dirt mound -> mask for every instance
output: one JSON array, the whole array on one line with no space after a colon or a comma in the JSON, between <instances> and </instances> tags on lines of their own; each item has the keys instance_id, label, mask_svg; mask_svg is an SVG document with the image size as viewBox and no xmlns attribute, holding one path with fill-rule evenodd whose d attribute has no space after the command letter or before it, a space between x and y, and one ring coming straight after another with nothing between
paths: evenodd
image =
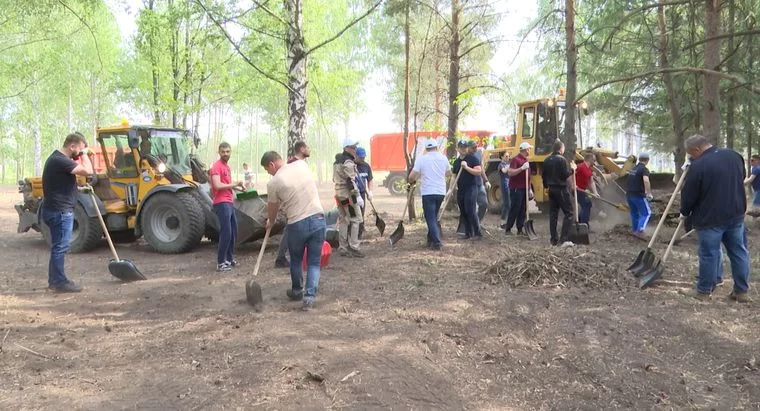
<instances>
[{"instance_id":1,"label":"dirt mound","mask_svg":"<svg viewBox=\"0 0 760 411\"><path fill-rule=\"evenodd\" d=\"M486 281L493 285L507 285L511 287L558 287L563 288L575 286L582 286L592 288L621 288L627 286L628 281L621 274L624 270L617 264L609 262L609 259L595 252L584 249L570 249L553 248L548 250L537 250L520 253L513 253L495 262L484 270Z\"/></svg>"}]
</instances>

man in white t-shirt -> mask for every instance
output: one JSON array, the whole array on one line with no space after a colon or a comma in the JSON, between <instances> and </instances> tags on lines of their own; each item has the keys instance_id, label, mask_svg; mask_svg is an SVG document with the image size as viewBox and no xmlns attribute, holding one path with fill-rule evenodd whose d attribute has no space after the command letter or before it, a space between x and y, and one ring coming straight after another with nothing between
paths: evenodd
<instances>
[{"instance_id":1,"label":"man in white t-shirt","mask_svg":"<svg viewBox=\"0 0 760 411\"><path fill-rule=\"evenodd\" d=\"M425 151L423 155L416 159L415 164L409 178L410 182L420 180L423 210L428 229L427 240L427 247L435 250L440 250L442 246L441 241L441 233L437 222L440 208L446 193L446 177L451 174L449 162L444 155L439 152L435 141L428 141L425 146Z\"/></svg>"},{"instance_id":2,"label":"man in white t-shirt","mask_svg":"<svg viewBox=\"0 0 760 411\"><path fill-rule=\"evenodd\" d=\"M280 209L286 214L288 223L286 227L288 247L290 254L290 270L292 285L286 294L293 301L303 300L303 310L308 311L313 307L319 283L321 250L325 240L326 224L324 212L319 197L318 190L307 165L302 159L286 164L278 153L270 151L262 155L261 166L273 177L267 185L268 203L268 211L267 230L273 224ZM302 264L305 248L307 252L307 271L305 291L302 284Z\"/></svg>"}]
</instances>

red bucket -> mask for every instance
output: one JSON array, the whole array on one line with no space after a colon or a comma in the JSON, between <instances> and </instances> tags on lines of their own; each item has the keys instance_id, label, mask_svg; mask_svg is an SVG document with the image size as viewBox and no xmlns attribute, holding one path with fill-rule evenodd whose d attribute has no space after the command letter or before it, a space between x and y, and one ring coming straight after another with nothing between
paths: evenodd
<instances>
[{"instance_id":1,"label":"red bucket","mask_svg":"<svg viewBox=\"0 0 760 411\"><path fill-rule=\"evenodd\" d=\"M320 268L325 268L329 263L330 257L332 253L332 248L330 244L326 241L324 241L321 251L320 262ZM307 269L307 250L305 247L303 258L302 267L304 271Z\"/></svg>"}]
</instances>

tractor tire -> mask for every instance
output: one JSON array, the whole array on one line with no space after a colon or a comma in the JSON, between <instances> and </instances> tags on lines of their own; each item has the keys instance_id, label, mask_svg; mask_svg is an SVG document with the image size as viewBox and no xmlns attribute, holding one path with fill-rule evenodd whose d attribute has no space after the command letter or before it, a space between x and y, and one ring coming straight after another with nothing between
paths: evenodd
<instances>
[{"instance_id":1,"label":"tractor tire","mask_svg":"<svg viewBox=\"0 0 760 411\"><path fill-rule=\"evenodd\" d=\"M399 174L392 174L388 179L387 185L389 192L392 196L402 196L406 195L407 191L405 187L406 183L406 179L403 175Z\"/></svg>"},{"instance_id":2,"label":"tractor tire","mask_svg":"<svg viewBox=\"0 0 760 411\"><path fill-rule=\"evenodd\" d=\"M488 180L492 187L487 192L488 207L488 211L493 214L500 214L502 207L502 198L501 188L500 177L498 171L493 171L488 174Z\"/></svg>"},{"instance_id":3,"label":"tractor tire","mask_svg":"<svg viewBox=\"0 0 760 411\"><path fill-rule=\"evenodd\" d=\"M74 218L73 227L71 237L69 244L69 253L83 253L91 250L95 248L103 238L103 233L100 224L97 220L97 217L89 217L81 204L77 204L73 210ZM39 228L48 246L51 246L52 241L49 228L40 217Z\"/></svg>"},{"instance_id":4,"label":"tractor tire","mask_svg":"<svg viewBox=\"0 0 760 411\"><path fill-rule=\"evenodd\" d=\"M140 218L140 223L145 240L157 253L168 254L184 253L193 249L199 244L204 233L205 221L203 211L192 194L180 192L160 192L149 198Z\"/></svg>"}]
</instances>

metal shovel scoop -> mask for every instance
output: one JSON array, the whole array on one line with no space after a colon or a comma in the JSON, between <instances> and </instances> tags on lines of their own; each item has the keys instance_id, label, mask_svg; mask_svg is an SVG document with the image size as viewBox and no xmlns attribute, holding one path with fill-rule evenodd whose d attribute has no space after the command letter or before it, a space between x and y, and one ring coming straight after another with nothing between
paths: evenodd
<instances>
[{"instance_id":1,"label":"metal shovel scoop","mask_svg":"<svg viewBox=\"0 0 760 411\"><path fill-rule=\"evenodd\" d=\"M588 224L579 222L579 207L578 202L577 189L574 189L574 194L575 220L571 228L569 235L569 240L576 244L590 245L589 230Z\"/></svg>"},{"instance_id":2,"label":"metal shovel scoop","mask_svg":"<svg viewBox=\"0 0 760 411\"><path fill-rule=\"evenodd\" d=\"M525 212L526 216L526 220L524 224L524 230L527 235L529 240L533 241L538 239L538 236L535 231L533 225L533 221L530 217L529 210L529 199L530 185L529 178L530 174L529 169L525 171L526 186L525 201L526 208Z\"/></svg>"},{"instance_id":3,"label":"metal shovel scoop","mask_svg":"<svg viewBox=\"0 0 760 411\"><path fill-rule=\"evenodd\" d=\"M110 260L108 265L109 271L113 276L123 281L128 282L143 280L147 279L131 261L119 259L106 225L101 214L100 214L96 199L91 187L89 189L90 197L95 208L97 216L104 234L106 238L114 259Z\"/></svg>"},{"instance_id":4,"label":"metal shovel scoop","mask_svg":"<svg viewBox=\"0 0 760 411\"><path fill-rule=\"evenodd\" d=\"M255 280L256 275L257 276L271 230L270 226L266 231L257 260L252 276L246 281L245 289L246 293L246 298L249 304L256 308L263 303L263 297L261 287Z\"/></svg>"},{"instance_id":5,"label":"metal shovel scoop","mask_svg":"<svg viewBox=\"0 0 760 411\"><path fill-rule=\"evenodd\" d=\"M639 280L639 288L642 289L650 285L661 277L665 269L665 265L668 257L677 239L677 236L684 223L684 219L681 219L671 239L664 255L661 261L659 261L655 267L642 273Z\"/></svg>"},{"instance_id":6,"label":"metal shovel scoop","mask_svg":"<svg viewBox=\"0 0 760 411\"><path fill-rule=\"evenodd\" d=\"M390 234L389 240L391 247L392 247L402 239L403 239L405 232L403 221L406 216L407 211L414 191L414 186L409 188L409 193L406 199L406 204L400 220L398 225L394 232Z\"/></svg>"},{"instance_id":7,"label":"metal shovel scoop","mask_svg":"<svg viewBox=\"0 0 760 411\"><path fill-rule=\"evenodd\" d=\"M376 218L375 223L375 225L380 233L381 236L383 236L386 225L385 221L379 216L376 210L372 201L368 197L367 200L369 203Z\"/></svg>"}]
</instances>

